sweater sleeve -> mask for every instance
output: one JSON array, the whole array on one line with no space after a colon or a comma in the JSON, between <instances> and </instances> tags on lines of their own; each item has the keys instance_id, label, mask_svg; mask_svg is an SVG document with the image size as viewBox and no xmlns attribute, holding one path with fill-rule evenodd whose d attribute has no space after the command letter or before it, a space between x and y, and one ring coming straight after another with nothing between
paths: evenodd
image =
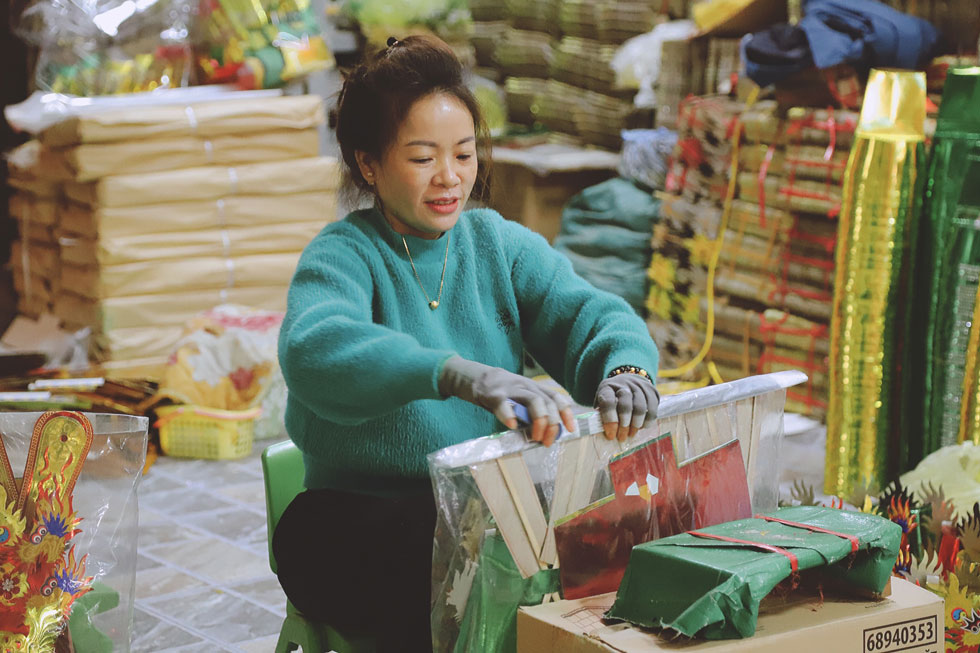
<instances>
[{"instance_id":1,"label":"sweater sleeve","mask_svg":"<svg viewBox=\"0 0 980 653\"><path fill-rule=\"evenodd\" d=\"M362 256L357 243L350 239L321 236L304 251L289 289L287 309L279 337L279 360L289 392L319 417L340 424L353 425L378 417L414 400L442 398L438 390L438 377L444 362L455 353L423 347L414 337L375 323L372 319L373 282L366 253Z\"/></svg>"},{"instance_id":2,"label":"sweater sleeve","mask_svg":"<svg viewBox=\"0 0 980 653\"><path fill-rule=\"evenodd\" d=\"M563 385L580 404L591 405L599 382L614 368L628 364L645 368L655 379L658 362L658 352L645 323L622 298L596 288L575 273L568 259L551 247L543 237L514 222L502 220L501 225L505 246L509 246L512 263L512 279L519 306L522 332L527 349L549 374Z\"/></svg>"}]
</instances>

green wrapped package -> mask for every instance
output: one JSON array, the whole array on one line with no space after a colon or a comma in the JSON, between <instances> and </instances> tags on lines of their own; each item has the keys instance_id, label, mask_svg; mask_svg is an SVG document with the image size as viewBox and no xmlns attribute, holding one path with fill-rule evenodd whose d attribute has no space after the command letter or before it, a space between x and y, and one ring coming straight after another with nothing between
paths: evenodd
<instances>
[{"instance_id":1,"label":"green wrapped package","mask_svg":"<svg viewBox=\"0 0 980 653\"><path fill-rule=\"evenodd\" d=\"M760 602L783 580L805 570L816 570L862 594L883 592L898 554L902 531L900 526L880 516L815 506L801 506L782 509L756 518L734 521L634 546L616 601L606 616L644 627L671 629L689 637L699 636L708 639L750 638L755 632Z\"/></svg>"},{"instance_id":2,"label":"green wrapped package","mask_svg":"<svg viewBox=\"0 0 980 653\"><path fill-rule=\"evenodd\" d=\"M460 628L460 633L454 648L454 652L478 651L485 653L515 653L517 637L516 626L518 607L540 604L545 596L559 591L558 569L545 569L526 579L522 577L502 537L495 533L487 538L481 551L479 563Z\"/></svg>"},{"instance_id":3,"label":"green wrapped package","mask_svg":"<svg viewBox=\"0 0 980 653\"><path fill-rule=\"evenodd\" d=\"M913 280L910 342L916 344L908 350L908 393L904 400L903 437L907 456L902 465L903 470L911 469L925 456L941 447L955 443L959 428L960 402L968 336L980 267L980 117L975 108L980 100L980 67L950 70L945 84L932 152L925 173L926 177Z\"/></svg>"}]
</instances>

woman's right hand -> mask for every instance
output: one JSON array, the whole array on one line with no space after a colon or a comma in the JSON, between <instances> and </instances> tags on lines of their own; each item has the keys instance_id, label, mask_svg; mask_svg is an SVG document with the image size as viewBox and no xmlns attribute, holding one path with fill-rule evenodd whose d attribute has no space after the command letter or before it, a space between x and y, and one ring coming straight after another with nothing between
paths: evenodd
<instances>
[{"instance_id":1,"label":"woman's right hand","mask_svg":"<svg viewBox=\"0 0 980 653\"><path fill-rule=\"evenodd\" d=\"M570 399L561 393L550 390L528 378L500 368L486 365L455 356L446 361L439 377L438 385L442 396L455 396L490 411L508 428L515 429L519 425L513 409L507 400L510 399L526 407L532 422L531 439L550 447L559 433L559 419L571 431L575 429Z\"/></svg>"}]
</instances>

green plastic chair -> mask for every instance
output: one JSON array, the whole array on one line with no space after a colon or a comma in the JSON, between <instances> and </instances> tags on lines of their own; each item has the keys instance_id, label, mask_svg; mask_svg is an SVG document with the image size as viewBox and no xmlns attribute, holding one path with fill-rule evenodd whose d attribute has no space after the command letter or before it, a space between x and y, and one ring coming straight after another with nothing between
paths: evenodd
<instances>
[{"instance_id":1,"label":"green plastic chair","mask_svg":"<svg viewBox=\"0 0 980 653\"><path fill-rule=\"evenodd\" d=\"M273 534L280 517L293 498L303 491L304 468L301 451L289 440L269 445L261 455L266 500L268 545L270 567L275 574L277 566L272 547ZM287 602L287 615L282 626L275 653L288 653L302 647L303 653L323 653L330 650L339 653L373 653L376 647L370 639L343 633L322 622L313 620L300 613L291 603Z\"/></svg>"}]
</instances>

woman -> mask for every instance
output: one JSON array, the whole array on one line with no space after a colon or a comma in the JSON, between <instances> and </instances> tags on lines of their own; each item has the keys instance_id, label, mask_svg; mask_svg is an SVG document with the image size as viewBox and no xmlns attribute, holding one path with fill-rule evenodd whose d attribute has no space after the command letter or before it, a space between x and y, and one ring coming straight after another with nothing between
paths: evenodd
<instances>
[{"instance_id":1,"label":"woman","mask_svg":"<svg viewBox=\"0 0 980 653\"><path fill-rule=\"evenodd\" d=\"M433 38L412 37L396 42L350 74L339 96L335 129L350 183L373 196L375 205L327 226L304 251L292 283L278 347L288 389L287 432L304 454L306 488L287 509L273 538L280 580L288 597L300 611L340 627L377 635L380 650L413 651L431 649L429 629L431 549L435 514L425 455L442 447L518 425L509 398L529 409L532 439L550 446L562 422L574 429L569 400L520 375L525 349L580 402L596 402L607 437L625 439L656 415L658 396L653 384L658 356L645 325L622 300L586 284L542 237L486 208L461 212L476 184L486 189L486 133L476 101L463 83L461 66L447 45Z\"/></svg>"}]
</instances>

